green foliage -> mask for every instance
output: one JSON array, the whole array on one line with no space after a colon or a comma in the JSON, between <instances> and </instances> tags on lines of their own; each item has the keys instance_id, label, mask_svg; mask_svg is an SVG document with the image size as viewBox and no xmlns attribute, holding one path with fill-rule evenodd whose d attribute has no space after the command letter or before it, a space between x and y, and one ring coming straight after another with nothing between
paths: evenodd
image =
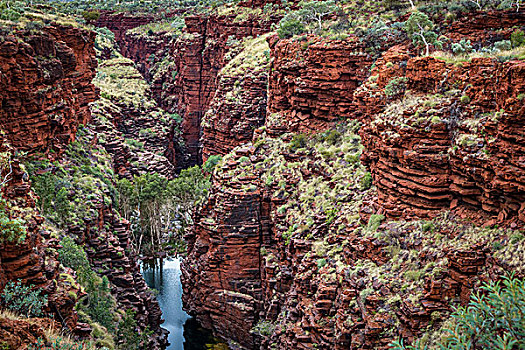
<instances>
[{"instance_id":1,"label":"green foliage","mask_svg":"<svg viewBox=\"0 0 525 350\"><path fill-rule=\"evenodd\" d=\"M211 173L215 167L222 159L223 158L219 155L211 155L206 161L203 165L202 168L206 173Z\"/></svg>"},{"instance_id":2,"label":"green foliage","mask_svg":"<svg viewBox=\"0 0 525 350\"><path fill-rule=\"evenodd\" d=\"M493 349L508 350L525 348L525 280L518 279L511 275L506 277L502 281L486 283L481 287L481 291L472 295L470 302L466 307L460 306L451 316L453 321L451 327L443 327L447 335L441 339L439 346L442 350ZM419 350L428 349L428 345L419 340L414 345L404 345L403 340L400 339L390 344L392 350Z\"/></svg>"},{"instance_id":3,"label":"green foliage","mask_svg":"<svg viewBox=\"0 0 525 350\"><path fill-rule=\"evenodd\" d=\"M372 215L371 215L368 222L367 229L368 231L373 232L377 231L377 230L382 222L385 220L385 216L383 215L378 214L374 214Z\"/></svg>"},{"instance_id":4,"label":"green foliage","mask_svg":"<svg viewBox=\"0 0 525 350\"><path fill-rule=\"evenodd\" d=\"M58 251L58 259L64 266L69 267L76 271L79 282L84 288L87 294L86 299L81 301L76 307L87 313L93 321L97 322L109 330L114 330L113 313L114 303L109 286L109 282L106 276L101 278L92 270L86 254L82 247L76 244L72 238L65 236L60 243L62 247Z\"/></svg>"},{"instance_id":5,"label":"green foliage","mask_svg":"<svg viewBox=\"0 0 525 350\"><path fill-rule=\"evenodd\" d=\"M18 21L25 11L25 3L21 1L13 1L9 0L5 1L5 0L0 2L0 20Z\"/></svg>"},{"instance_id":6,"label":"green foliage","mask_svg":"<svg viewBox=\"0 0 525 350\"><path fill-rule=\"evenodd\" d=\"M371 188L372 184L372 176L370 172L368 172L364 174L360 181L360 189L363 190L367 190Z\"/></svg>"},{"instance_id":7,"label":"green foliage","mask_svg":"<svg viewBox=\"0 0 525 350\"><path fill-rule=\"evenodd\" d=\"M280 38L287 38L306 32L311 33L315 32L318 33L323 30L323 20L336 12L338 8L334 0L327 0L325 1L301 1L299 4L299 9L291 12L284 17L280 22L278 32Z\"/></svg>"},{"instance_id":8,"label":"green foliage","mask_svg":"<svg viewBox=\"0 0 525 350\"><path fill-rule=\"evenodd\" d=\"M511 35L511 41L510 39L513 48L519 47L525 45L525 33L523 30L517 29Z\"/></svg>"},{"instance_id":9,"label":"green foliage","mask_svg":"<svg viewBox=\"0 0 525 350\"><path fill-rule=\"evenodd\" d=\"M276 327L276 325L270 321L266 320L259 320L259 322L252 328L251 332L256 334L260 336L271 336L273 333Z\"/></svg>"},{"instance_id":10,"label":"green foliage","mask_svg":"<svg viewBox=\"0 0 525 350\"><path fill-rule=\"evenodd\" d=\"M397 96L403 93L406 89L407 78L405 77L396 77L389 81L389 82L385 87L384 91L385 91L386 96L391 97Z\"/></svg>"},{"instance_id":11,"label":"green foliage","mask_svg":"<svg viewBox=\"0 0 525 350\"><path fill-rule=\"evenodd\" d=\"M469 40L462 39L459 43L455 43L451 45L452 50L455 55L463 55L472 52L472 48L471 41Z\"/></svg>"},{"instance_id":12,"label":"green foliage","mask_svg":"<svg viewBox=\"0 0 525 350\"><path fill-rule=\"evenodd\" d=\"M140 350L144 348L148 343L148 339L153 333L153 331L150 331L148 327L143 331L141 333L140 330L135 319L136 312L128 308L125 315L121 321L118 326L118 337L120 345L118 349L125 350Z\"/></svg>"},{"instance_id":13,"label":"green foliage","mask_svg":"<svg viewBox=\"0 0 525 350\"><path fill-rule=\"evenodd\" d=\"M39 317L44 315L43 309L47 304L47 296L42 295L41 289L23 285L20 281L15 282L10 280L6 285L1 295L0 295L4 307L22 316L29 317Z\"/></svg>"},{"instance_id":14,"label":"green foliage","mask_svg":"<svg viewBox=\"0 0 525 350\"><path fill-rule=\"evenodd\" d=\"M471 349L475 348L508 350L525 348L525 280L518 279L511 275L506 277L502 281L486 283L481 287L482 291L472 295L469 305L465 307L460 307L451 315L457 324L454 329L446 329L450 335L442 347L446 349Z\"/></svg>"},{"instance_id":15,"label":"green foliage","mask_svg":"<svg viewBox=\"0 0 525 350\"><path fill-rule=\"evenodd\" d=\"M7 203L5 199L0 198L0 244L5 242L12 243L22 243L25 239L27 234L27 230L24 222L21 218L11 219L10 217Z\"/></svg>"},{"instance_id":16,"label":"green foliage","mask_svg":"<svg viewBox=\"0 0 525 350\"><path fill-rule=\"evenodd\" d=\"M463 104L469 104L471 101L470 97L467 95L462 95L460 99L460 102Z\"/></svg>"},{"instance_id":17,"label":"green foliage","mask_svg":"<svg viewBox=\"0 0 525 350\"><path fill-rule=\"evenodd\" d=\"M98 213L94 208L101 203L108 205L116 205L117 194L113 182L113 172L108 154L103 149L95 147L91 142L93 135L91 130L87 128L80 128L77 132L77 140L67 146L64 161L52 163L43 157L39 160L36 156L25 164L30 175L32 186L39 197L38 203L41 211L46 217L60 228L64 228L76 225L82 227L86 226L85 220L93 220Z\"/></svg>"},{"instance_id":18,"label":"green foliage","mask_svg":"<svg viewBox=\"0 0 525 350\"><path fill-rule=\"evenodd\" d=\"M118 180L119 202L121 214L133 223L133 240L138 250L153 249L160 247L165 236L173 240L180 240L186 229L192 224L191 217L192 210L197 203L207 195L210 184L209 180L198 165L194 167L182 170L177 178L169 180L157 174L144 174L140 176L135 176L132 181L125 179ZM206 169L212 169L212 163L208 163ZM216 157L211 162L218 161Z\"/></svg>"},{"instance_id":19,"label":"green foliage","mask_svg":"<svg viewBox=\"0 0 525 350\"><path fill-rule=\"evenodd\" d=\"M421 12L416 11L412 13L408 20L405 23L405 31L416 47L425 47L425 55L429 55L430 45L440 46L441 43L438 40L438 36L433 30L434 24L427 15Z\"/></svg>"},{"instance_id":20,"label":"green foliage","mask_svg":"<svg viewBox=\"0 0 525 350\"><path fill-rule=\"evenodd\" d=\"M305 134L295 134L292 138L292 139L288 147L290 151L295 151L299 149L304 148L307 146L307 138Z\"/></svg>"},{"instance_id":21,"label":"green foliage","mask_svg":"<svg viewBox=\"0 0 525 350\"><path fill-rule=\"evenodd\" d=\"M325 266L326 266L327 262L327 260L325 258L321 258L317 260L317 265L319 269Z\"/></svg>"},{"instance_id":22,"label":"green foliage","mask_svg":"<svg viewBox=\"0 0 525 350\"><path fill-rule=\"evenodd\" d=\"M40 338L38 338L36 344L29 345L26 350L84 350L84 344L73 344L69 342L64 341L62 337L58 337L48 345L46 345L46 342Z\"/></svg>"},{"instance_id":23,"label":"green foliage","mask_svg":"<svg viewBox=\"0 0 525 350\"><path fill-rule=\"evenodd\" d=\"M506 51L511 49L512 48L512 44L510 40L503 40L494 43L494 48L497 50L502 51Z\"/></svg>"},{"instance_id":24,"label":"green foliage","mask_svg":"<svg viewBox=\"0 0 525 350\"><path fill-rule=\"evenodd\" d=\"M288 38L301 34L305 32L305 27L302 22L298 19L294 18L288 18L284 17L280 22L279 27L277 31L279 38L283 39Z\"/></svg>"},{"instance_id":25,"label":"green foliage","mask_svg":"<svg viewBox=\"0 0 525 350\"><path fill-rule=\"evenodd\" d=\"M97 21L100 17L100 12L96 11L85 11L82 13L82 17L88 22L93 21Z\"/></svg>"}]
</instances>

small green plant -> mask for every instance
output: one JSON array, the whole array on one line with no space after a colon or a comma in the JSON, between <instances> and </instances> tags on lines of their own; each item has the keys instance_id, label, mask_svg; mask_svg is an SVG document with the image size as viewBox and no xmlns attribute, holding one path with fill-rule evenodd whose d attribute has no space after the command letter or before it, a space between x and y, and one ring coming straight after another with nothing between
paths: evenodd
<instances>
[{"instance_id":1,"label":"small green plant","mask_svg":"<svg viewBox=\"0 0 525 350\"><path fill-rule=\"evenodd\" d=\"M305 148L307 144L307 139L305 134L297 134L293 136L288 148L289 148L290 151L295 151L302 148Z\"/></svg>"},{"instance_id":2,"label":"small green plant","mask_svg":"<svg viewBox=\"0 0 525 350\"><path fill-rule=\"evenodd\" d=\"M463 55L472 52L472 47L471 42L472 41L463 39L458 43L456 43L452 44L451 48L454 54L457 55Z\"/></svg>"},{"instance_id":3,"label":"small green plant","mask_svg":"<svg viewBox=\"0 0 525 350\"><path fill-rule=\"evenodd\" d=\"M511 44L513 48L519 47L525 45L525 32L522 30L520 29L516 29L511 35Z\"/></svg>"},{"instance_id":4,"label":"small green plant","mask_svg":"<svg viewBox=\"0 0 525 350\"><path fill-rule=\"evenodd\" d=\"M0 243L6 242L11 243L21 243L25 240L27 233L25 223L22 219L18 218L13 219L9 217L7 202L2 198L0 198Z\"/></svg>"},{"instance_id":5,"label":"small green plant","mask_svg":"<svg viewBox=\"0 0 525 350\"><path fill-rule=\"evenodd\" d=\"M265 320L261 320L252 328L251 332L256 334L260 336L268 336L272 335L276 327L271 321Z\"/></svg>"},{"instance_id":6,"label":"small green plant","mask_svg":"<svg viewBox=\"0 0 525 350\"><path fill-rule=\"evenodd\" d=\"M215 167L222 159L223 158L219 155L211 155L202 166L203 171L207 173L211 173Z\"/></svg>"},{"instance_id":7,"label":"small green plant","mask_svg":"<svg viewBox=\"0 0 525 350\"><path fill-rule=\"evenodd\" d=\"M462 95L464 96L461 96L460 101L462 104L466 104L465 105L470 103L471 101L470 97L466 95Z\"/></svg>"},{"instance_id":8,"label":"small green plant","mask_svg":"<svg viewBox=\"0 0 525 350\"><path fill-rule=\"evenodd\" d=\"M100 12L96 11L84 11L82 14L82 16L87 22L96 21L100 18Z\"/></svg>"},{"instance_id":9,"label":"small green plant","mask_svg":"<svg viewBox=\"0 0 525 350\"><path fill-rule=\"evenodd\" d=\"M120 350L141 350L147 346L149 337L153 334L153 331L150 331L148 327L142 332L139 332L137 322L135 319L136 312L128 308L125 315L118 325L118 339L121 344L119 347Z\"/></svg>"},{"instance_id":10,"label":"small green plant","mask_svg":"<svg viewBox=\"0 0 525 350\"><path fill-rule=\"evenodd\" d=\"M38 317L44 314L43 310L47 303L47 296L42 295L41 289L23 285L20 281L15 282L10 280L6 285L1 295L2 302L5 308L25 317Z\"/></svg>"},{"instance_id":11,"label":"small green plant","mask_svg":"<svg viewBox=\"0 0 525 350\"><path fill-rule=\"evenodd\" d=\"M425 55L428 56L430 52L430 46L433 45L439 47L441 46L441 42L438 40L438 36L433 30L434 24L427 15L418 11L414 11L405 23L405 30L415 46L418 47L425 47Z\"/></svg>"},{"instance_id":12,"label":"small green plant","mask_svg":"<svg viewBox=\"0 0 525 350\"><path fill-rule=\"evenodd\" d=\"M319 269L325 266L326 266L327 262L328 261L324 258L322 258L317 260L317 265Z\"/></svg>"},{"instance_id":13,"label":"small green plant","mask_svg":"<svg viewBox=\"0 0 525 350\"><path fill-rule=\"evenodd\" d=\"M29 345L26 350L84 350L84 344L73 344L64 340L60 337L57 337L50 345L46 345L46 342L40 338L38 338L36 344Z\"/></svg>"},{"instance_id":14,"label":"small green plant","mask_svg":"<svg viewBox=\"0 0 525 350\"><path fill-rule=\"evenodd\" d=\"M385 91L386 96L391 97L397 96L403 93L406 89L407 78L405 77L396 77L389 81L389 82L385 87L384 91Z\"/></svg>"},{"instance_id":15,"label":"small green plant","mask_svg":"<svg viewBox=\"0 0 525 350\"><path fill-rule=\"evenodd\" d=\"M360 189L363 190L367 190L371 188L372 184L372 176L370 172L368 172L364 174L360 181Z\"/></svg>"},{"instance_id":16,"label":"small green plant","mask_svg":"<svg viewBox=\"0 0 525 350\"><path fill-rule=\"evenodd\" d=\"M510 40L503 40L494 43L494 48L499 51L506 51L511 49L512 48L512 44Z\"/></svg>"}]
</instances>

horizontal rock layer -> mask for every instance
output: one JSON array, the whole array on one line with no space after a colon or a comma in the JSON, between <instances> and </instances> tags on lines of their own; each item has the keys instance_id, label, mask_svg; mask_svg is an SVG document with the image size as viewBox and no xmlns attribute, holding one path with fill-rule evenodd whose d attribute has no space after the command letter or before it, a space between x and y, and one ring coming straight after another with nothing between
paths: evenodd
<instances>
[{"instance_id":1,"label":"horizontal rock layer","mask_svg":"<svg viewBox=\"0 0 525 350\"><path fill-rule=\"evenodd\" d=\"M89 119L88 104L96 99L97 92L91 81L95 75L96 63L93 44L95 36L93 32L72 27L55 25L46 27L40 32L20 31L13 35L6 35L0 46L0 100L2 107L0 111L0 126L7 134L12 147L26 151L47 150L61 151L63 146L74 139L77 126L86 123Z\"/></svg>"}]
</instances>

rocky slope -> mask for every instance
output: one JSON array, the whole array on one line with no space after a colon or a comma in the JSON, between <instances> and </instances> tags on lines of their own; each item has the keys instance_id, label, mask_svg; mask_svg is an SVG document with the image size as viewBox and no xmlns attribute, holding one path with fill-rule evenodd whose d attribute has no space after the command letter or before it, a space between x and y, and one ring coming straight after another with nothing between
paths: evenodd
<instances>
[{"instance_id":1,"label":"rocky slope","mask_svg":"<svg viewBox=\"0 0 525 350\"><path fill-rule=\"evenodd\" d=\"M107 276L112 297L116 300L115 310L134 310L136 314L137 332L153 331L149 345L157 350L165 346L166 334L161 329L161 312L157 302L142 278L136 257L131 249L129 224L121 218L113 206L113 174L108 154L95 147L98 139L92 129L79 126L92 121L88 104L97 98L98 90L91 82L95 75L96 63L94 45L95 33L71 26L51 24L36 30L18 30L3 37L0 59L2 92L1 97L3 105L0 126L5 135L0 152L2 156L2 178L7 182L2 188L2 223L4 227L0 250L0 280L2 289L7 282L16 280L42 289L49 301L45 312L56 319L65 330L81 337L92 337L106 346L115 345L99 337L107 332L94 323L97 328L91 335L91 317L77 311L76 305L86 294L78 273L58 262L64 237L73 237L86 253L91 266L99 276ZM1 330L8 339L18 339L26 324L22 322ZM32 156L21 166L20 151L28 151ZM40 328L31 326L36 335L43 332ZM96 278L93 283L104 283L104 279ZM17 348L25 348L25 339ZM122 315L113 320L117 324Z\"/></svg>"},{"instance_id":2,"label":"rocky slope","mask_svg":"<svg viewBox=\"0 0 525 350\"><path fill-rule=\"evenodd\" d=\"M382 349L401 336L408 342L421 339L428 345L437 345L454 305L467 303L471 293L484 281L500 278L507 270L523 274L524 235L523 204L524 200L523 135L523 49L480 57L418 57L409 43L386 48L372 67L373 59L353 36L342 41L305 37L286 40L269 39L272 59L265 126L255 131L252 143L238 147L225 156L214 173L209 200L197 213L194 235L188 235L188 256L183 265L184 304L200 321L235 346L248 349ZM226 100L213 106L203 128L209 136L221 135L221 108L231 114ZM494 21L492 28L484 22L483 39L473 40L474 45L505 39L515 30ZM454 42L477 35L478 16L472 16L470 24L451 23L448 27ZM522 14L501 13L504 23L514 23ZM227 93L229 85L226 74L223 83Z\"/></svg>"}]
</instances>

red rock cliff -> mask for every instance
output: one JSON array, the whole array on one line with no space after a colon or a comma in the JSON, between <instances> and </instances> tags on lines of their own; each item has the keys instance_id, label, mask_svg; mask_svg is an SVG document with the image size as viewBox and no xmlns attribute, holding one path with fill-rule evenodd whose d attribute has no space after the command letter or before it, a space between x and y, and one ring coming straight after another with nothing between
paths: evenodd
<instances>
[{"instance_id":1,"label":"red rock cliff","mask_svg":"<svg viewBox=\"0 0 525 350\"><path fill-rule=\"evenodd\" d=\"M78 125L86 123L89 119L88 104L96 99L97 92L91 81L95 74L96 63L93 45L95 34L90 31L64 26L57 25L45 27L40 33L20 31L16 36L6 35L0 46L0 100L2 107L0 111L0 127L6 132L13 147L23 150L41 151L54 150L60 152L65 144L73 140Z\"/></svg>"}]
</instances>

